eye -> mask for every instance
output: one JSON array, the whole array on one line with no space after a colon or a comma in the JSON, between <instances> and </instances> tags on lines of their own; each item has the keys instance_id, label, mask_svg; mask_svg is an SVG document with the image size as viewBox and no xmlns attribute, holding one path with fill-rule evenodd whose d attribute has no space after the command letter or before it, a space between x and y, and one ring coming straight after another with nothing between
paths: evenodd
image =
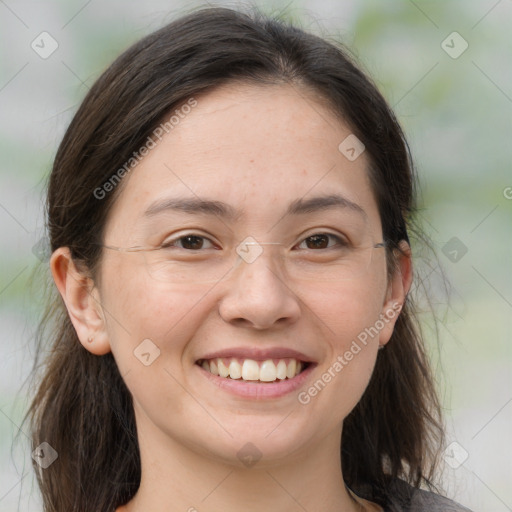
<instances>
[{"instance_id":1,"label":"eye","mask_svg":"<svg viewBox=\"0 0 512 512\"><path fill-rule=\"evenodd\" d=\"M204 248L204 240L211 244L211 247L205 247L208 248L212 248L213 246L212 242L207 238L201 235L195 234L187 234L174 239L170 239L161 244L160 248L165 249L174 247L181 248L187 250L196 251ZM181 242L181 247L176 244L180 244Z\"/></svg>"},{"instance_id":2,"label":"eye","mask_svg":"<svg viewBox=\"0 0 512 512\"><path fill-rule=\"evenodd\" d=\"M189 251L194 252L215 247L211 241L211 240L204 236L192 233L165 241L160 247L161 249L180 248ZM307 245L306 249L330 249L337 245L340 248L347 248L349 245L345 239L339 236L329 233L316 233L304 239L299 246L305 244ZM337 243L329 245L329 239L333 240ZM205 243L211 245L205 247Z\"/></svg>"},{"instance_id":3,"label":"eye","mask_svg":"<svg viewBox=\"0 0 512 512\"><path fill-rule=\"evenodd\" d=\"M304 239L299 246L305 243L311 246L306 248L311 249L319 249L332 248L332 246L327 247L329 238L335 240L340 248L347 248L349 244L348 244L346 240L336 235L328 233L316 233Z\"/></svg>"}]
</instances>

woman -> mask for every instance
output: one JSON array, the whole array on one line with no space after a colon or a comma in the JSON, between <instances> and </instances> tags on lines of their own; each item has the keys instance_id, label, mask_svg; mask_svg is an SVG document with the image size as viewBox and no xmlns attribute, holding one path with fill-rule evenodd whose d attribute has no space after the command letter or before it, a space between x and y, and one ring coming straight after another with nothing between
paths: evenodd
<instances>
[{"instance_id":1,"label":"woman","mask_svg":"<svg viewBox=\"0 0 512 512\"><path fill-rule=\"evenodd\" d=\"M47 212L52 255L49 266L60 297L55 293L40 331L40 341L49 336L53 345L39 389L30 408L38 479L46 511L311 511L401 511L468 510L437 494L434 483L443 436L440 408L409 293L413 277L409 237L415 201L415 179L406 141L393 113L370 80L353 64L343 49L278 20L222 8L205 8L184 16L133 45L108 68L91 89L68 128L56 156L48 187Z\"/></svg>"}]
</instances>

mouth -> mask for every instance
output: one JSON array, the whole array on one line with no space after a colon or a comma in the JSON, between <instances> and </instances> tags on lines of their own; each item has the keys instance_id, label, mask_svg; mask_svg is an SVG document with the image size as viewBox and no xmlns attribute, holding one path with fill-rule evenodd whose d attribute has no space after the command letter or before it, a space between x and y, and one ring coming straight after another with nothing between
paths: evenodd
<instances>
[{"instance_id":1,"label":"mouth","mask_svg":"<svg viewBox=\"0 0 512 512\"><path fill-rule=\"evenodd\" d=\"M290 380L307 370L313 363L294 358L286 358L257 360L253 359L232 357L228 358L222 357L207 359L198 359L195 364L201 367L211 374L227 380L235 380L240 382L255 383L260 384L264 383L269 384Z\"/></svg>"}]
</instances>

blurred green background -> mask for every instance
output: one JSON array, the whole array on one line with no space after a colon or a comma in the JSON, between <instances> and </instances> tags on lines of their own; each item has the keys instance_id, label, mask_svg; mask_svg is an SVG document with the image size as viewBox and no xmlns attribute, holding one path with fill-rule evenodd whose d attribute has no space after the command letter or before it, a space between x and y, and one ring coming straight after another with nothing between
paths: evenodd
<instances>
[{"instance_id":1,"label":"blurred green background","mask_svg":"<svg viewBox=\"0 0 512 512\"><path fill-rule=\"evenodd\" d=\"M475 511L502 512L512 509L512 371L512 171L512 73L512 0L426 1L319 0L283 2L254 2L270 14L280 12L306 29L346 44L392 105L408 137L420 180L420 212L418 219L430 236L438 258L413 243L417 260L417 277L431 293L437 324L424 312L424 326L436 370L447 421L448 441L458 443L447 456L444 480L448 495ZM42 308L41 278L29 287L30 273L48 267L39 258L38 243L43 236L43 195L45 180L60 139L85 93L102 71L125 47L190 9L206 3L148 0L144 4L133 1L49 1L1 0L0 5L0 227L0 329L0 509L6 512L42 510L31 466L28 431L19 433L20 442L12 445L27 404L27 389L22 385L32 366L34 331ZM59 44L54 53L44 59L30 46L45 31ZM209 2L213 5L238 6L238 2ZM443 284L444 277L450 281L449 291Z\"/></svg>"}]
</instances>

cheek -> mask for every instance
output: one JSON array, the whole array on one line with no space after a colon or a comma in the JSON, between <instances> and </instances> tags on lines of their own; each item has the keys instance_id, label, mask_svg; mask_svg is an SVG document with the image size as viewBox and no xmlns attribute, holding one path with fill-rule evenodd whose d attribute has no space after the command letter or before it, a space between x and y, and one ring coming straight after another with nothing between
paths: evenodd
<instances>
[{"instance_id":1,"label":"cheek","mask_svg":"<svg viewBox=\"0 0 512 512\"><path fill-rule=\"evenodd\" d=\"M377 277L368 276L364 281L360 280L323 288L310 295L309 305L318 318L316 323L321 329L321 336L326 348L326 359L319 371L313 387L305 391L311 395L322 395L318 404L328 404L333 413L333 420L341 420L346 417L359 401L367 386L372 374L376 358L380 323L379 323L386 283Z\"/></svg>"},{"instance_id":2,"label":"cheek","mask_svg":"<svg viewBox=\"0 0 512 512\"><path fill-rule=\"evenodd\" d=\"M386 281L376 276L369 276L363 280L349 281L333 285L318 287L307 294L309 298L306 302L315 315L322 321L317 323L322 327L325 338L336 351L345 350L358 335L376 324L382 311L383 300L386 289Z\"/></svg>"},{"instance_id":3,"label":"cheek","mask_svg":"<svg viewBox=\"0 0 512 512\"><path fill-rule=\"evenodd\" d=\"M163 411L172 411L173 417L178 417L190 398L183 390L184 374L182 365L188 342L197 330L202 315L201 304L198 300L201 296L189 290L170 290L168 285L132 278L124 280L115 306L111 302L112 312L117 315L116 320L110 322L109 334L114 357L120 373L134 400L134 407L138 410L139 418L142 411L150 417L156 416ZM194 411L194 414L200 417L202 411Z\"/></svg>"},{"instance_id":4,"label":"cheek","mask_svg":"<svg viewBox=\"0 0 512 512\"><path fill-rule=\"evenodd\" d=\"M115 271L105 272L103 283L104 293L102 294L111 348L122 374L141 363L135 359L139 347L144 348L145 344L161 363L174 366L181 357L186 341L190 338L197 327L193 319L200 307L198 300L201 296L195 290L185 286L175 287L156 281L134 266L118 265Z\"/></svg>"}]
</instances>

